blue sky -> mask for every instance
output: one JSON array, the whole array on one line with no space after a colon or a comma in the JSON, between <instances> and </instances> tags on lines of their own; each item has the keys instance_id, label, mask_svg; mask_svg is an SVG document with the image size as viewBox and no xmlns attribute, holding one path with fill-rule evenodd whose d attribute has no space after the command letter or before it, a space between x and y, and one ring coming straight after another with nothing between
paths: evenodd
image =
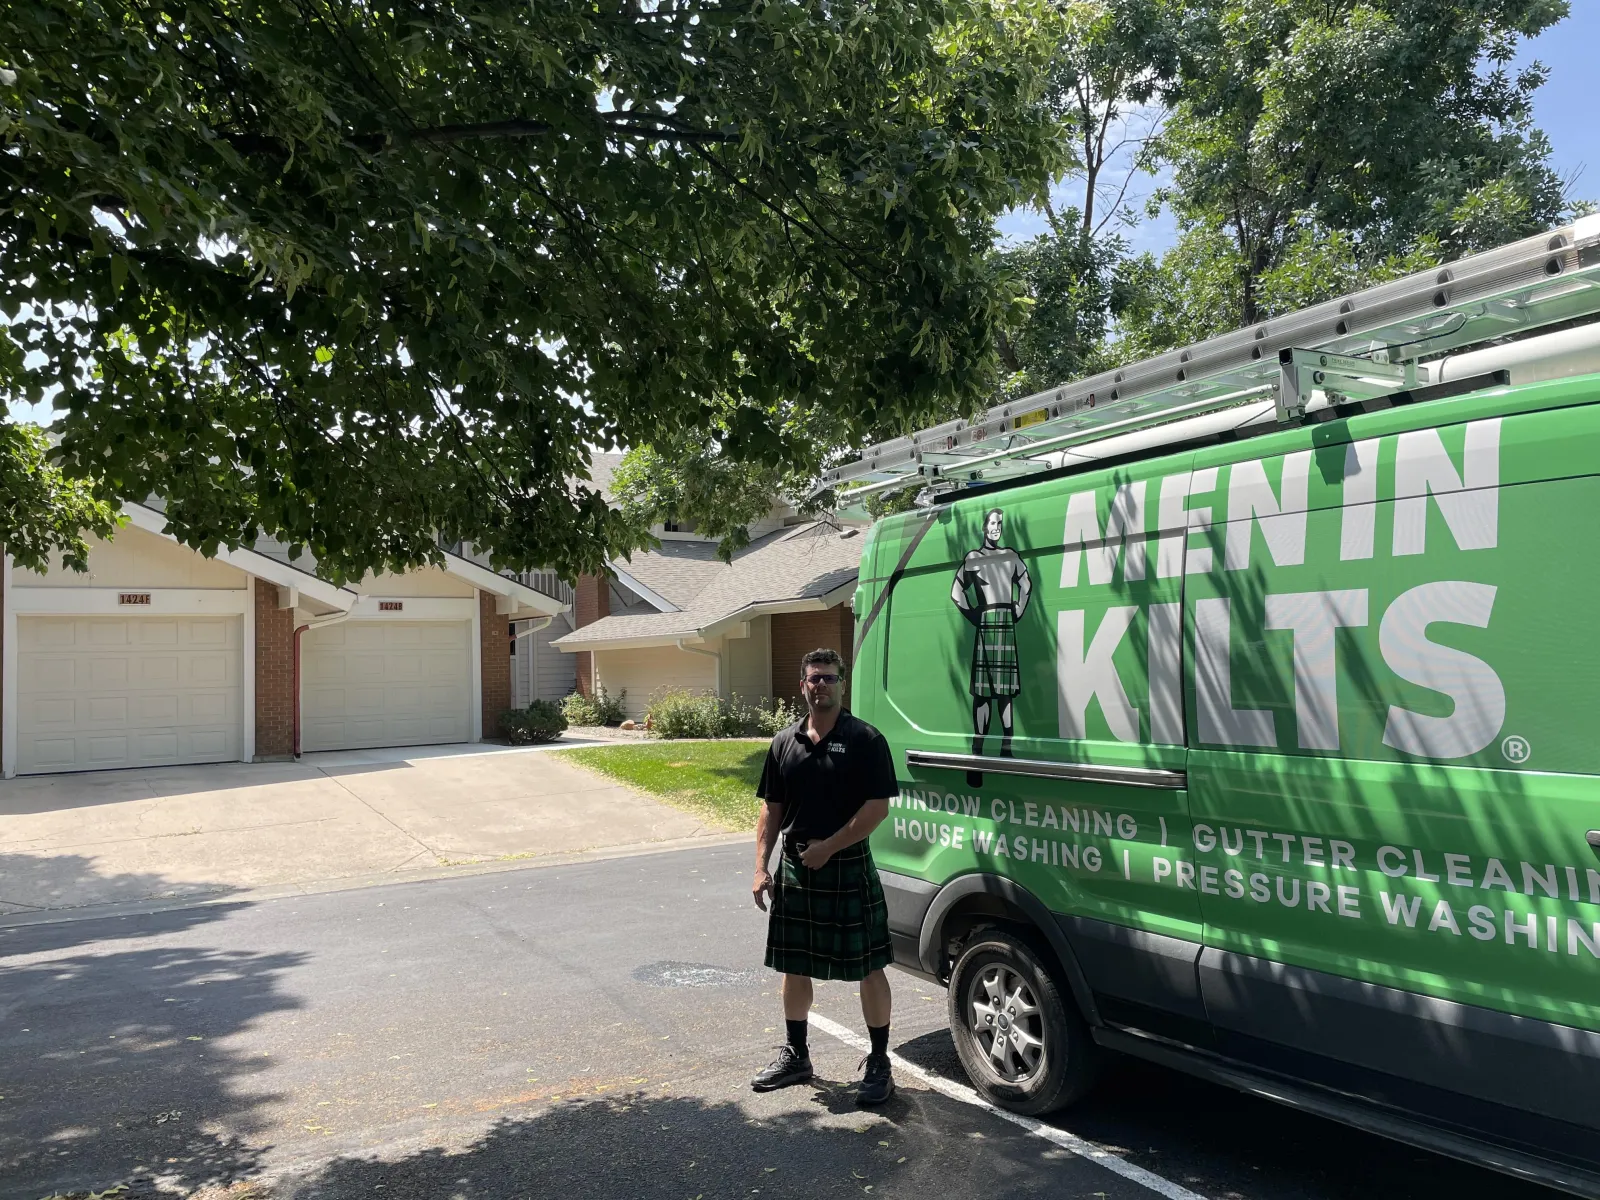
<instances>
[{"instance_id":1,"label":"blue sky","mask_svg":"<svg viewBox=\"0 0 1600 1200\"><path fill-rule=\"evenodd\" d=\"M1536 95L1535 118L1551 140L1553 168L1564 178L1578 171L1583 171L1571 195L1600 202L1600 83L1596 80L1595 49L1600 46L1600 0L1571 0L1571 16L1523 47L1518 62L1541 60L1550 70L1549 80ZM1144 219L1128 234L1135 250L1160 252L1172 243L1176 232L1169 215L1165 213L1155 220ZM1044 231L1043 218L1035 212L1015 211L1002 219L1001 229L1010 240L1021 240ZM49 422L49 412L14 403L9 405L11 418ZM1143 178L1134 189L1147 195L1155 183Z\"/></svg>"}]
</instances>

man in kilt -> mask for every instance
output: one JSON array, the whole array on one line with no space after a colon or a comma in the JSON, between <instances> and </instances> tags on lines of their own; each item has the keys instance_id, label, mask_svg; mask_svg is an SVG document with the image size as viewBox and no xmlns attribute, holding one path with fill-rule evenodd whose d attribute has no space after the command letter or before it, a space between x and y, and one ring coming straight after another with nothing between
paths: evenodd
<instances>
[{"instance_id":1,"label":"man in kilt","mask_svg":"<svg viewBox=\"0 0 1600 1200\"><path fill-rule=\"evenodd\" d=\"M994 706L998 705L1002 732L999 755L1010 757L1013 732L1013 700L1020 692L1020 669L1015 629L1028 605L1031 592L1031 578L1025 563L1014 550L1002 546L1003 512L996 508L985 514L983 547L967 553L952 585L952 600L965 617L976 626L973 648L969 689L973 700L974 727L973 754L982 756Z\"/></svg>"},{"instance_id":2,"label":"man in kilt","mask_svg":"<svg viewBox=\"0 0 1600 1200\"><path fill-rule=\"evenodd\" d=\"M782 973L781 993L786 1021L786 1042L777 1059L752 1079L754 1091L768 1091L809 1080L813 1073L808 1051L807 1022L815 979L857 980L871 1047L856 1099L863 1106L885 1103L895 1089L887 1052L892 997L884 969L893 959L884 895L866 838L885 817L898 786L887 741L877 730L840 707L845 675L840 654L832 649L817 649L802 659L802 692L809 713L773 738L757 792L764 802L758 821L753 899L759 908L770 909L765 964ZM776 875L769 871L773 850L781 835L782 847Z\"/></svg>"}]
</instances>

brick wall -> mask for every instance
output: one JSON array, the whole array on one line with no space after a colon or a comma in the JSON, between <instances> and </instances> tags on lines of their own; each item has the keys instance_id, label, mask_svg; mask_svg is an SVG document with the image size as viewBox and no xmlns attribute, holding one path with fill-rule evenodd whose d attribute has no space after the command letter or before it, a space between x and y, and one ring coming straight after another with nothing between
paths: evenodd
<instances>
[{"instance_id":1,"label":"brick wall","mask_svg":"<svg viewBox=\"0 0 1600 1200\"><path fill-rule=\"evenodd\" d=\"M574 628L580 628L609 615L609 585L603 578L593 575L583 575L578 578L573 604ZM594 696L593 653L585 651L575 654L575 664L577 691L586 696Z\"/></svg>"},{"instance_id":2,"label":"brick wall","mask_svg":"<svg viewBox=\"0 0 1600 1200\"><path fill-rule=\"evenodd\" d=\"M478 594L480 610L481 699L484 737L499 737L499 716L511 706L511 673L508 638L509 616L495 614L496 597L491 593L482 590Z\"/></svg>"},{"instance_id":3,"label":"brick wall","mask_svg":"<svg viewBox=\"0 0 1600 1200\"><path fill-rule=\"evenodd\" d=\"M826 610L774 615L771 619L772 674L774 695L795 699L800 699L800 661L804 654L819 647L836 649L845 661L847 676L852 660L854 614L847 605L842 604Z\"/></svg>"},{"instance_id":4,"label":"brick wall","mask_svg":"<svg viewBox=\"0 0 1600 1200\"><path fill-rule=\"evenodd\" d=\"M254 586L256 655L255 672L255 752L257 760L280 760L290 758L293 752L293 610L278 609L279 591L274 585L258 579Z\"/></svg>"}]
</instances>

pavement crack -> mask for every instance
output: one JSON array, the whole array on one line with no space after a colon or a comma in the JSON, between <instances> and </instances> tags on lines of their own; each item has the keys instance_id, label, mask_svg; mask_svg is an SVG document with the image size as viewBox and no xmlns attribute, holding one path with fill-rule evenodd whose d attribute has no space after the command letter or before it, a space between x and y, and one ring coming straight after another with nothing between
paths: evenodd
<instances>
[{"instance_id":1,"label":"pavement crack","mask_svg":"<svg viewBox=\"0 0 1600 1200\"><path fill-rule=\"evenodd\" d=\"M403 836L422 848L423 852L437 856L440 852L371 804L358 793L343 783L341 779L318 766L318 772Z\"/></svg>"}]
</instances>

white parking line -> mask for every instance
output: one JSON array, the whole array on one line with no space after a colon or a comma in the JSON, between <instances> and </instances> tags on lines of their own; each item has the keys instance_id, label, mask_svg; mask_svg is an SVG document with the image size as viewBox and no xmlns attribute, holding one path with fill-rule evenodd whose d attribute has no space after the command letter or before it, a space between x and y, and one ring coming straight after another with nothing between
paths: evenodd
<instances>
[{"instance_id":1,"label":"white parking line","mask_svg":"<svg viewBox=\"0 0 1600 1200\"><path fill-rule=\"evenodd\" d=\"M955 1083L926 1071L892 1052L890 1058L897 1071L915 1078L930 1088L950 1098L982 1109L1068 1151L1171 1200L1207 1200L1202 1195L1127 1161L1103 1147L1033 1118L1009 1112L989 1102L968 1086ZM871 1049L868 1040L848 1028L813 1012L810 1016L810 1023L840 1041L864 1053Z\"/></svg>"}]
</instances>

